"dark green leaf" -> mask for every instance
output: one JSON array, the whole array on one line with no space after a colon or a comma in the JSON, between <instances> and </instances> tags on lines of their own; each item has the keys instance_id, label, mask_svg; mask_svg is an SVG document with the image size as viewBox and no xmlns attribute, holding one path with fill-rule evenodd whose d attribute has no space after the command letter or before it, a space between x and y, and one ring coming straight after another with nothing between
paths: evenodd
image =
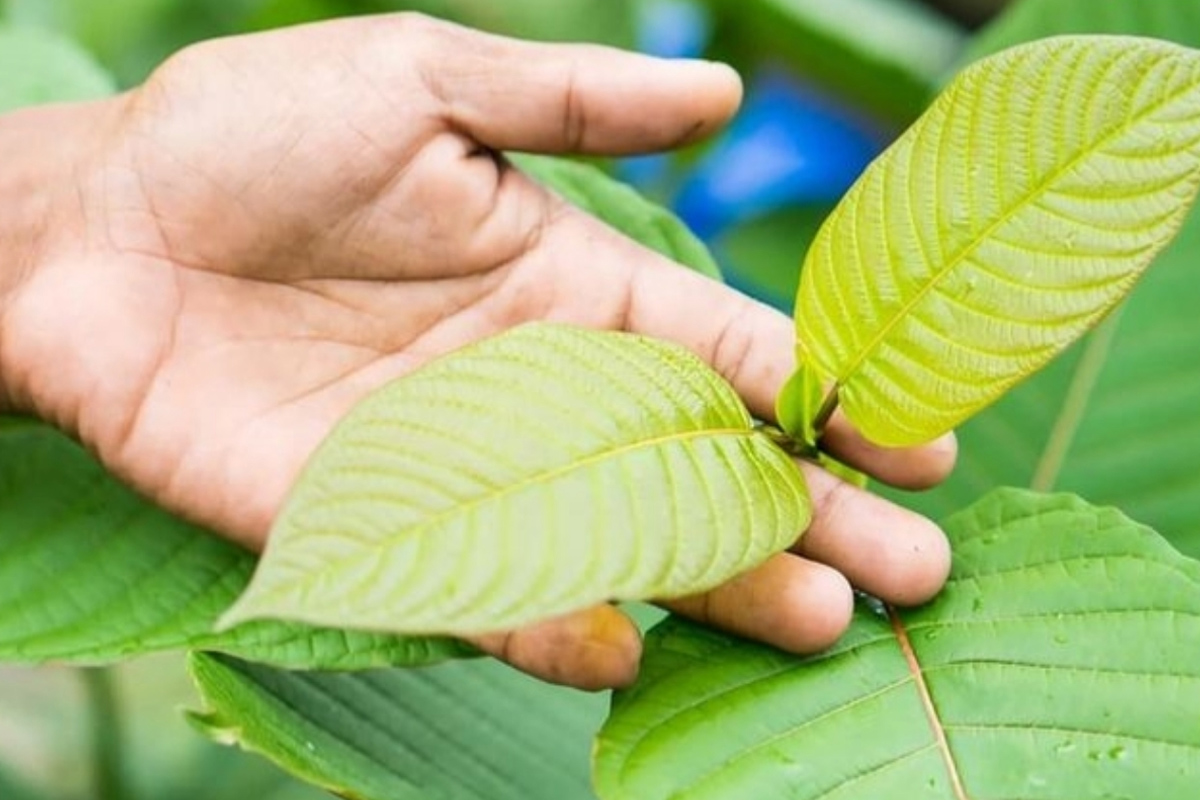
<instances>
[{"instance_id":1,"label":"dark green leaf","mask_svg":"<svg viewBox=\"0 0 1200 800\"><path fill-rule=\"evenodd\" d=\"M604 713L604 697L545 685L492 661L459 662L429 668L336 674L286 672L215 655L193 654L191 668L207 711L192 716L196 725L218 741L264 755L292 773L349 798L361 800L587 800L593 796L588 786L587 762L591 736Z\"/></svg>"},{"instance_id":2,"label":"dark green leaf","mask_svg":"<svg viewBox=\"0 0 1200 800\"><path fill-rule=\"evenodd\" d=\"M796 800L1019 798L1042 800L1179 800L1200 794L1200 563L1184 558L1154 533L1111 509L1096 508L1068 495L1046 496L1010 490L995 493L945 525L956 551L953 573L945 591L931 605L907 612L861 607L846 638L826 653L805 659L719 634L673 618L650 633L641 677L633 689L618 694L598 742L596 784L604 800L702 800L787 797Z\"/></svg>"},{"instance_id":3,"label":"dark green leaf","mask_svg":"<svg viewBox=\"0 0 1200 800\"><path fill-rule=\"evenodd\" d=\"M472 653L466 646L450 640L401 638L270 623L252 623L217 635L211 631L216 620L245 587L256 561L251 554L157 509L114 480L74 442L40 424L8 419L0 425L0 662L42 662L101 663L160 650L201 647L291 667L352 669L397 664L425 663Z\"/></svg>"}]
</instances>

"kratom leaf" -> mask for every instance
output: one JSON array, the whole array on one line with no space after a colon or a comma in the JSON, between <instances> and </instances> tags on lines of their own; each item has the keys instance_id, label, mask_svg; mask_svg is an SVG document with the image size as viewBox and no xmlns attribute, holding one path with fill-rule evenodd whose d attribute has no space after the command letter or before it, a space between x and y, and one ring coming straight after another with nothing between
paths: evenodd
<instances>
[{"instance_id":1,"label":"kratom leaf","mask_svg":"<svg viewBox=\"0 0 1200 800\"><path fill-rule=\"evenodd\" d=\"M636 241L704 275L720 280L721 274L716 262L703 243L672 213L645 198L631 187L613 179L595 167L561 158L511 153L510 157L520 169L576 206L599 218Z\"/></svg>"},{"instance_id":2,"label":"kratom leaf","mask_svg":"<svg viewBox=\"0 0 1200 800\"><path fill-rule=\"evenodd\" d=\"M1111 509L1096 508L1068 495L1046 496L1009 490L997 492L946 523L956 558L947 590L923 609L900 612L859 608L849 634L829 651L805 660L672 619L649 633L641 677L633 689L618 693L596 747L596 787L603 800L642 800L786 797L798 800L1033 798L1040 800L1180 800L1200 791L1200 564L1182 557L1157 535Z\"/></svg>"},{"instance_id":3,"label":"kratom leaf","mask_svg":"<svg viewBox=\"0 0 1200 800\"><path fill-rule=\"evenodd\" d=\"M1163 42L1125 37L1078 37L1047 40L1012 49L969 67L922 118L866 172L823 227L806 260L795 312L800 353L835 390L845 413L870 440L892 446L922 443L950 430L1045 363L1116 304L1182 223L1200 180L1200 53Z\"/></svg>"},{"instance_id":4,"label":"kratom leaf","mask_svg":"<svg viewBox=\"0 0 1200 800\"><path fill-rule=\"evenodd\" d=\"M112 478L76 444L51 429L31 421L0 417L0 662L97 664L163 650L203 647L294 668L357 669L389 665L416 664L473 654L469 647L449 639L391 637L262 621L214 634L214 622L246 586L256 560L250 553L157 509Z\"/></svg>"},{"instance_id":5,"label":"kratom leaf","mask_svg":"<svg viewBox=\"0 0 1200 800\"><path fill-rule=\"evenodd\" d=\"M268 617L380 630L466 634L507 629L609 600L672 597L709 589L788 547L807 524L811 508L801 474L785 453L756 429L735 391L696 357L677 346L629 334L599 332L535 323L471 345L381 389L352 410L317 451L285 502L251 586L222 622Z\"/></svg>"},{"instance_id":6,"label":"kratom leaf","mask_svg":"<svg viewBox=\"0 0 1200 800\"><path fill-rule=\"evenodd\" d=\"M105 96L113 90L113 82L88 55L74 44L45 31L0 23L0 83L0 113L21 107L56 102L92 99Z\"/></svg>"},{"instance_id":7,"label":"kratom leaf","mask_svg":"<svg viewBox=\"0 0 1200 800\"><path fill-rule=\"evenodd\" d=\"M291 773L350 799L372 800L588 800L594 796L588 786L588 755L592 736L604 716L605 697L546 685L487 659L452 663L429 668L336 674L284 672L222 656L193 653L190 667L207 711L192 715L193 722L215 740L261 754Z\"/></svg>"},{"instance_id":8,"label":"kratom leaf","mask_svg":"<svg viewBox=\"0 0 1200 800\"><path fill-rule=\"evenodd\" d=\"M945 485L932 492L905 496L905 501L938 518L963 506L993 486L1003 484L1066 489L1101 503L1115 505L1159 531L1186 554L1200 558L1200 417L1195 411L1200 394L1200 328L1195 317L1200 300L1196 266L1200 261L1200 214L1193 210L1175 242L1160 256L1119 313L1058 360L961 428L958 466ZM1099 4L1089 0L1020 0L972 45L971 52L984 54L1022 39L1066 33L1125 32L1151 35L1200 48L1200 5L1190 0L1113 0Z\"/></svg>"},{"instance_id":9,"label":"kratom leaf","mask_svg":"<svg viewBox=\"0 0 1200 800\"><path fill-rule=\"evenodd\" d=\"M879 114L906 123L919 114L932 88L958 53L964 39L962 30L918 0L840 0L836 4L823 0L709 0L724 15L722 28L733 28L751 58L759 60L768 57L785 60L801 74L824 84Z\"/></svg>"}]
</instances>

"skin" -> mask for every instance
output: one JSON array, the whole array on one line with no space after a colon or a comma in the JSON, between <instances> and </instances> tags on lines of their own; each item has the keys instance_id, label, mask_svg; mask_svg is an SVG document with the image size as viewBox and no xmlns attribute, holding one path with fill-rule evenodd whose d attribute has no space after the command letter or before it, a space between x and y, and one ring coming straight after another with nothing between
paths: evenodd
<instances>
[{"instance_id":1,"label":"skin","mask_svg":"<svg viewBox=\"0 0 1200 800\"><path fill-rule=\"evenodd\" d=\"M541 319L659 336L688 346L732 382L757 416L770 419L775 396L793 367L793 327L787 317L640 247L540 187L498 157L499 150L618 155L672 148L713 133L733 114L742 96L738 77L725 66L704 62L664 61L594 46L531 44L495 37L411 14L337 21L197 45L168 60L142 87L108 101L29 110L0 117L0 195L9 211L0 226L0 409L34 414L79 438L118 476L161 505L251 548L260 549L286 493L311 451L362 395L446 352L525 321ZM804 464L816 506L815 521L796 547L709 593L664 604L703 622L799 653L823 649L844 631L852 611L852 585L896 604L919 604L938 592L949 570L949 550L941 531L927 520ZM479 645L533 675L585 689L624 685L635 678L641 642L632 622L605 605L515 632L480 637ZM955 457L952 437L912 451L876 449L835 415L825 441L831 451L883 481L910 489L932 485L947 475Z\"/></svg>"}]
</instances>

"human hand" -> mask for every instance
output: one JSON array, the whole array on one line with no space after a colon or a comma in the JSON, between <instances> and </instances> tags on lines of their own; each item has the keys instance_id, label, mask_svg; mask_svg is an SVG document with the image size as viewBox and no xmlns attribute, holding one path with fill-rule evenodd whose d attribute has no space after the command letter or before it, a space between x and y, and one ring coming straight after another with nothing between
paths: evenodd
<instances>
[{"instance_id":1,"label":"human hand","mask_svg":"<svg viewBox=\"0 0 1200 800\"><path fill-rule=\"evenodd\" d=\"M525 321L547 319L595 328L623 329L681 342L730 380L758 417L771 418L774 398L794 365L792 324L786 317L651 253L539 187L496 155L501 150L621 154L673 147L710 133L732 115L740 98L740 83L727 67L697 62L667 62L597 47L520 43L407 14L345 20L196 45L167 62L143 87L105 103L23 113L8 122L43 149L55 140L46 125L69 128L71 180L44 204L48 219L0 314L0 399L76 434L116 474L160 504L253 548L261 548L286 493L314 448L362 395L442 354ZM804 464L815 505L814 523L795 549L710 592L664 605L715 626L799 652L822 649L845 630L852 608L851 584L898 604L920 603L941 588L949 566L948 544L932 523ZM606 605L512 633L481 637L481 647L540 677L587 688L625 684L634 677L641 646L635 626L620 612ZM825 443L844 460L891 484L921 488L942 479L954 461L953 439L906 452L873 448L835 416Z\"/></svg>"}]
</instances>

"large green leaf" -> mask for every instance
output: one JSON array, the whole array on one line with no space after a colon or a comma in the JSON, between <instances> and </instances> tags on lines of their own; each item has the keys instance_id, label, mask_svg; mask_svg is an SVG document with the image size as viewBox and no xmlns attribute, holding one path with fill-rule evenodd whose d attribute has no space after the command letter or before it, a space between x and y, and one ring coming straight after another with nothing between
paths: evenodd
<instances>
[{"instance_id":1,"label":"large green leaf","mask_svg":"<svg viewBox=\"0 0 1200 800\"><path fill-rule=\"evenodd\" d=\"M933 603L914 612L860 608L847 637L826 653L804 659L722 635L673 618L650 633L639 684L618 695L599 739L595 767L598 792L606 800L641 800L788 797L794 800L1024 798L1031 800L1179 800L1200 794L1200 564L1178 555L1162 538L1111 509L1096 508L1068 495L1046 496L1010 490L998 492L946 523L956 556L948 587Z\"/></svg>"},{"instance_id":2,"label":"large green leaf","mask_svg":"<svg viewBox=\"0 0 1200 800\"><path fill-rule=\"evenodd\" d=\"M1097 502L1113 504L1156 528L1185 553L1200 558L1200 417L1194 412L1200 393L1200 331L1194 310L1200 305L1200 286L1195 279L1200 253L1200 213L1192 212L1175 242L1159 258L1117 316L1048 368L961 428L959 465L951 479L936 491L902 499L936 517L963 506L996 484L1068 489ZM1025 39L1068 33L1124 32L1149 35L1200 48L1200 4L1190 0L1112 0L1099 5L1091 0L1023 0L983 32L969 51L979 57Z\"/></svg>"},{"instance_id":3,"label":"large green leaf","mask_svg":"<svg viewBox=\"0 0 1200 800\"><path fill-rule=\"evenodd\" d=\"M111 93L113 86L111 79L77 46L50 33L30 28L16 27L0 23L0 113L20 107L54 102L93 99Z\"/></svg>"},{"instance_id":4,"label":"large green leaf","mask_svg":"<svg viewBox=\"0 0 1200 800\"><path fill-rule=\"evenodd\" d=\"M112 478L74 442L38 423L0 418L0 662L43 662L101 663L161 650L203 647L290 667L355 669L396 664L417 664L470 654L472 650L452 640L392 637L268 622L255 623L214 634L216 618L235 600L248 581L256 559L248 552L156 509Z\"/></svg>"},{"instance_id":5,"label":"large green leaf","mask_svg":"<svg viewBox=\"0 0 1200 800\"><path fill-rule=\"evenodd\" d=\"M906 123L917 117L940 77L956 57L963 42L963 30L916 0L781 0L707 0L722 14L719 30L740 40L741 50L754 59L784 59L800 74L818 81L884 117Z\"/></svg>"},{"instance_id":6,"label":"large green leaf","mask_svg":"<svg viewBox=\"0 0 1200 800\"><path fill-rule=\"evenodd\" d=\"M506 629L613 599L669 597L707 590L792 544L809 520L810 505L801 474L786 454L756 429L735 391L695 356L678 346L631 335L536 323L469 346L385 387L360 403L336 428L303 471L275 525L262 561L246 594L224 619L230 623L265 617L383 630L464 634Z\"/></svg>"},{"instance_id":7,"label":"large green leaf","mask_svg":"<svg viewBox=\"0 0 1200 800\"><path fill-rule=\"evenodd\" d=\"M600 218L629 237L695 271L718 280L722 279L720 270L705 245L672 213L645 198L632 188L611 178L594 166L560 158L512 153L511 158L521 170L548 187L579 208Z\"/></svg>"},{"instance_id":8,"label":"large green leaf","mask_svg":"<svg viewBox=\"0 0 1200 800\"><path fill-rule=\"evenodd\" d=\"M590 695L542 684L491 661L456 662L429 668L339 674L283 672L221 656L193 654L191 668L207 710L192 719L215 740L260 753L296 775L348 798L373 800L590 800L587 765L591 737L604 715L604 695Z\"/></svg>"},{"instance_id":9,"label":"large green leaf","mask_svg":"<svg viewBox=\"0 0 1200 800\"><path fill-rule=\"evenodd\" d=\"M1011 49L969 67L915 126L872 165L823 226L806 259L796 309L799 357L833 387L825 411L838 403L867 438L888 446L925 442L959 424L1041 366L1113 307L1180 226L1200 182L1200 53L1156 40L1121 37L1079 37L1048 40Z\"/></svg>"}]
</instances>

